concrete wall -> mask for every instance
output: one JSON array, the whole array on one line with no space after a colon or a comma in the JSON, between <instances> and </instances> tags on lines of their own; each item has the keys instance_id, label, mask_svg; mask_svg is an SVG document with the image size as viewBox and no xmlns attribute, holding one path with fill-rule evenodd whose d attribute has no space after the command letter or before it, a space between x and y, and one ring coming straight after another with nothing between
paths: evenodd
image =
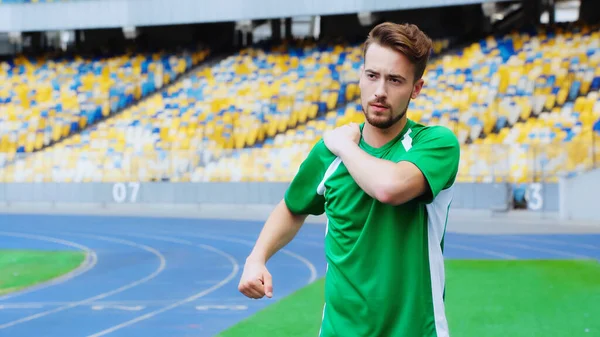
<instances>
[{"instance_id":1,"label":"concrete wall","mask_svg":"<svg viewBox=\"0 0 600 337\"><path fill-rule=\"evenodd\" d=\"M560 183L560 214L561 218L571 220L587 220L600 221L600 200L596 199L600 190L600 169L596 169L573 177L562 179Z\"/></svg>"},{"instance_id":2,"label":"concrete wall","mask_svg":"<svg viewBox=\"0 0 600 337\"><path fill-rule=\"evenodd\" d=\"M525 188L525 198L526 208L531 211L540 212L558 212L560 200L558 183L531 183L523 187Z\"/></svg>"},{"instance_id":3,"label":"concrete wall","mask_svg":"<svg viewBox=\"0 0 600 337\"><path fill-rule=\"evenodd\" d=\"M11 183L0 184L0 203L53 203L118 204L127 203L150 204L274 204L281 200L288 185L287 183L162 183ZM487 210L502 210L508 207L511 196L509 185L505 184L486 184L462 183L456 185L455 197L453 207L457 208Z\"/></svg>"}]
</instances>

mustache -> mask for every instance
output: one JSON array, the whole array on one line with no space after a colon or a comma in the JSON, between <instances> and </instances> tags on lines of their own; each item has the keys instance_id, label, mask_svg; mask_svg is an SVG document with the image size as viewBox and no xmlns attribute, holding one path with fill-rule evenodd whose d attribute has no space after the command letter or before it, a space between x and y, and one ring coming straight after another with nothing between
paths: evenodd
<instances>
[{"instance_id":1,"label":"mustache","mask_svg":"<svg viewBox=\"0 0 600 337\"><path fill-rule=\"evenodd\" d=\"M384 100L377 99L369 102L368 105L378 105L383 106L387 108L390 108L390 105Z\"/></svg>"}]
</instances>

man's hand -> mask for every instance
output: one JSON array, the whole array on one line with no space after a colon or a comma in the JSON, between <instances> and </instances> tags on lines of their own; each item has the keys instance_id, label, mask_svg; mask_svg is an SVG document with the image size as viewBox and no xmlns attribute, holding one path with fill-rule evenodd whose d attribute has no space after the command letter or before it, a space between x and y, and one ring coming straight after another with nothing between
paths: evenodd
<instances>
[{"instance_id":1,"label":"man's hand","mask_svg":"<svg viewBox=\"0 0 600 337\"><path fill-rule=\"evenodd\" d=\"M254 260L247 260L244 269L238 288L238 290L249 298L260 299L266 295L269 299L273 296L272 277L266 267L265 263Z\"/></svg>"},{"instance_id":2,"label":"man's hand","mask_svg":"<svg viewBox=\"0 0 600 337\"><path fill-rule=\"evenodd\" d=\"M331 152L337 156L339 156L342 149L350 144L358 144L360 140L360 129L358 124L354 123L349 123L351 124L344 125L329 131L325 133L324 138L324 142L326 146Z\"/></svg>"}]
</instances>

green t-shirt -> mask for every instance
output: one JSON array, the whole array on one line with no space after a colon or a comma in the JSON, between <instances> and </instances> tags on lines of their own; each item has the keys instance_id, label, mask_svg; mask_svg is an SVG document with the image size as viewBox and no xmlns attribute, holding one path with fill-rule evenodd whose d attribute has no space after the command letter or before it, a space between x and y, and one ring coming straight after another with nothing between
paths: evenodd
<instances>
[{"instance_id":1,"label":"green t-shirt","mask_svg":"<svg viewBox=\"0 0 600 337\"><path fill-rule=\"evenodd\" d=\"M325 213L328 219L325 234L325 250L327 265L323 314L320 337L442 337L449 336L444 306L445 277L443 254L443 242L453 186L459 166L460 147L456 136L447 128L440 126L424 126L408 119L406 126L398 136L380 148L371 147L361 138L359 146L370 155L395 162L408 161L415 164L423 173L429 185L429 193L400 206L385 205L366 194L355 182L339 158L332 154L321 139L313 148L285 193L285 202L292 213L317 215Z\"/></svg>"}]
</instances>

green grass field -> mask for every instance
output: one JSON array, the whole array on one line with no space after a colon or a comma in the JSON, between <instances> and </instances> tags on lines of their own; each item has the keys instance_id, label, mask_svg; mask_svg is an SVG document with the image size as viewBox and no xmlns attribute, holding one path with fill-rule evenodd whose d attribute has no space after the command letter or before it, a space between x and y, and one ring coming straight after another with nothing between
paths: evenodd
<instances>
[{"instance_id":1,"label":"green grass field","mask_svg":"<svg viewBox=\"0 0 600 337\"><path fill-rule=\"evenodd\" d=\"M526 337L549 336L555 337L600 336L600 264L596 261L532 260L506 261L502 260L447 260L446 306L451 335L463 337ZM285 336L290 337L314 337L318 335L323 305L323 281L322 279L263 310L222 333L219 337ZM275 292L277 283L274 279Z\"/></svg>"},{"instance_id":2,"label":"green grass field","mask_svg":"<svg viewBox=\"0 0 600 337\"><path fill-rule=\"evenodd\" d=\"M78 267L85 260L85 253L77 251L41 251L19 250L0 250L0 295L16 291L39 283L50 280L69 272Z\"/></svg>"}]
</instances>

